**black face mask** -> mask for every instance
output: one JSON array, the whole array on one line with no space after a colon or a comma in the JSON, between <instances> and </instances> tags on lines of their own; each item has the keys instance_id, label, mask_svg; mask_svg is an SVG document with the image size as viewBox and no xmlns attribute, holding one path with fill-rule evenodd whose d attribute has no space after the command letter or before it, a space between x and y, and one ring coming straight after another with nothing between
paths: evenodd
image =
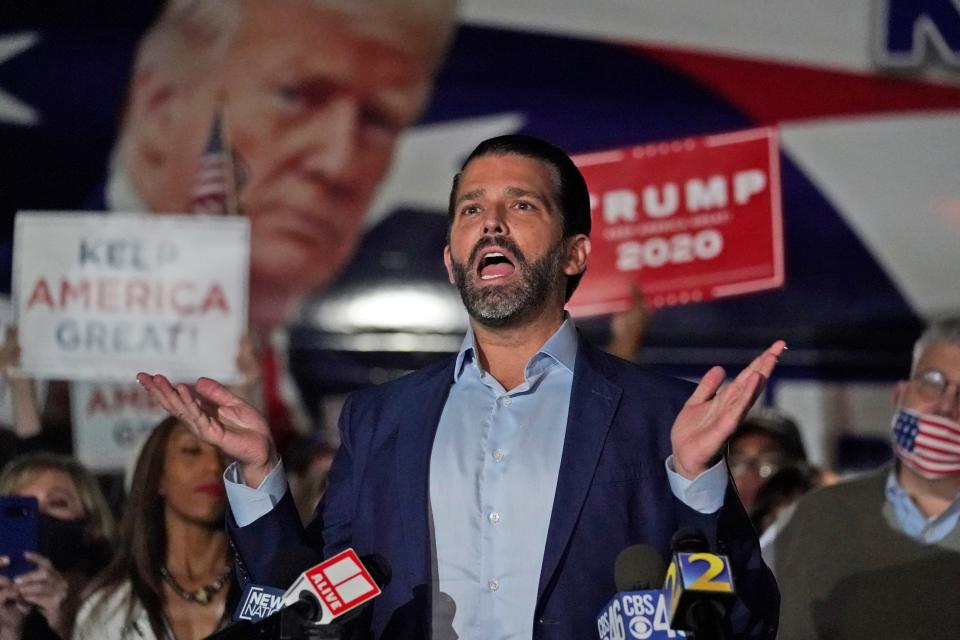
<instances>
[{"instance_id":1,"label":"black face mask","mask_svg":"<svg viewBox=\"0 0 960 640\"><path fill-rule=\"evenodd\" d=\"M49 559L56 569L61 572L71 570L89 561L90 551L86 533L88 518L82 518L71 520L66 520L39 513L37 522L38 548L39 553Z\"/></svg>"}]
</instances>

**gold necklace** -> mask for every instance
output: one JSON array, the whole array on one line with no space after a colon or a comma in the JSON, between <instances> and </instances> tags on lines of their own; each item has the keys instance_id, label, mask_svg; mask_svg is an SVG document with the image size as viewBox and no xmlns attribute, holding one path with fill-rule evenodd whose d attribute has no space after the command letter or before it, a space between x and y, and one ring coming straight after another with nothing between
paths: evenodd
<instances>
[{"instance_id":1,"label":"gold necklace","mask_svg":"<svg viewBox=\"0 0 960 640\"><path fill-rule=\"evenodd\" d=\"M189 602L194 602L201 605L209 604L212 600L213 596L223 589L227 582L231 568L227 566L214 581L209 584L192 591L185 588L179 584L165 566L161 566L160 573L163 579L179 597Z\"/></svg>"}]
</instances>

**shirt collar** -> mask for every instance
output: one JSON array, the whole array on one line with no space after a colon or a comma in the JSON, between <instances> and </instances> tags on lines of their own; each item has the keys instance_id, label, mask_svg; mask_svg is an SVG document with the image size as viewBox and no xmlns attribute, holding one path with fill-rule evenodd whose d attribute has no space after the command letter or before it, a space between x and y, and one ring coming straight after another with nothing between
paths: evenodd
<instances>
[{"instance_id":1,"label":"shirt collar","mask_svg":"<svg viewBox=\"0 0 960 640\"><path fill-rule=\"evenodd\" d=\"M546 357L562 365L572 373L575 365L578 345L578 338L576 328L569 314L565 312L563 322L557 330L530 359L525 368L525 373L531 373ZM471 324L467 330L458 353L454 369L454 382L458 381L465 367L472 363L479 368L479 364L475 359L476 349L475 336Z\"/></svg>"}]
</instances>

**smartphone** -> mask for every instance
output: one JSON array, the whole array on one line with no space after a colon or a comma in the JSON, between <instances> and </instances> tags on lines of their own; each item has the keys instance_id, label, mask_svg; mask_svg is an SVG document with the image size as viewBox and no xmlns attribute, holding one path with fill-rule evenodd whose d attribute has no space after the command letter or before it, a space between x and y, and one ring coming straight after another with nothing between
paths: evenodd
<instances>
[{"instance_id":1,"label":"smartphone","mask_svg":"<svg viewBox=\"0 0 960 640\"><path fill-rule=\"evenodd\" d=\"M24 551L37 551L37 527L38 505L37 499L33 497L11 496L0 496L0 554L9 557L11 563L0 569L0 573L10 578L32 571L35 567L34 563L25 558Z\"/></svg>"}]
</instances>

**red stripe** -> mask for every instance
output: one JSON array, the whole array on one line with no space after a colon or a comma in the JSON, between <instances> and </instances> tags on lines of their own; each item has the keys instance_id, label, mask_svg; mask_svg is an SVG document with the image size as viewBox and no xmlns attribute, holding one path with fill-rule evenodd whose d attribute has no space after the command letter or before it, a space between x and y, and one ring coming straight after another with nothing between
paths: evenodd
<instances>
[{"instance_id":1,"label":"red stripe","mask_svg":"<svg viewBox=\"0 0 960 640\"><path fill-rule=\"evenodd\" d=\"M665 47L635 46L634 50L674 68L709 88L741 109L758 124L773 124L784 121L820 118L843 115L864 115L872 113L950 110L960 107L960 87L896 76L839 71L795 64L761 61L740 57L701 53L688 50Z\"/></svg>"},{"instance_id":2,"label":"red stripe","mask_svg":"<svg viewBox=\"0 0 960 640\"><path fill-rule=\"evenodd\" d=\"M960 429L957 428L953 422L946 419L941 420L930 415L929 417L925 417L920 420L921 425L926 424L932 425L941 428L945 429L958 434L960 437Z\"/></svg>"},{"instance_id":3,"label":"red stripe","mask_svg":"<svg viewBox=\"0 0 960 640\"><path fill-rule=\"evenodd\" d=\"M193 200L194 206L205 203L218 203L222 204L224 202L224 198L220 195L210 195L202 197L195 197Z\"/></svg>"},{"instance_id":4,"label":"red stripe","mask_svg":"<svg viewBox=\"0 0 960 640\"><path fill-rule=\"evenodd\" d=\"M944 436L926 431L921 430L917 437L922 436L934 439L938 441L956 445L960 446L960 440L953 438L949 436Z\"/></svg>"},{"instance_id":5,"label":"red stripe","mask_svg":"<svg viewBox=\"0 0 960 640\"><path fill-rule=\"evenodd\" d=\"M922 458L914 455L905 453L904 455L916 466L921 470L932 473L955 473L960 472L960 465L953 467L948 467L947 470L931 467L923 463Z\"/></svg>"},{"instance_id":6,"label":"red stripe","mask_svg":"<svg viewBox=\"0 0 960 640\"><path fill-rule=\"evenodd\" d=\"M956 452L945 452L936 448L925 445L918 444L915 448L915 453L922 453L926 459L944 464L947 464L952 462L958 460ZM936 456L944 456L946 459L941 458ZM956 463L960 464L960 460Z\"/></svg>"}]
</instances>

